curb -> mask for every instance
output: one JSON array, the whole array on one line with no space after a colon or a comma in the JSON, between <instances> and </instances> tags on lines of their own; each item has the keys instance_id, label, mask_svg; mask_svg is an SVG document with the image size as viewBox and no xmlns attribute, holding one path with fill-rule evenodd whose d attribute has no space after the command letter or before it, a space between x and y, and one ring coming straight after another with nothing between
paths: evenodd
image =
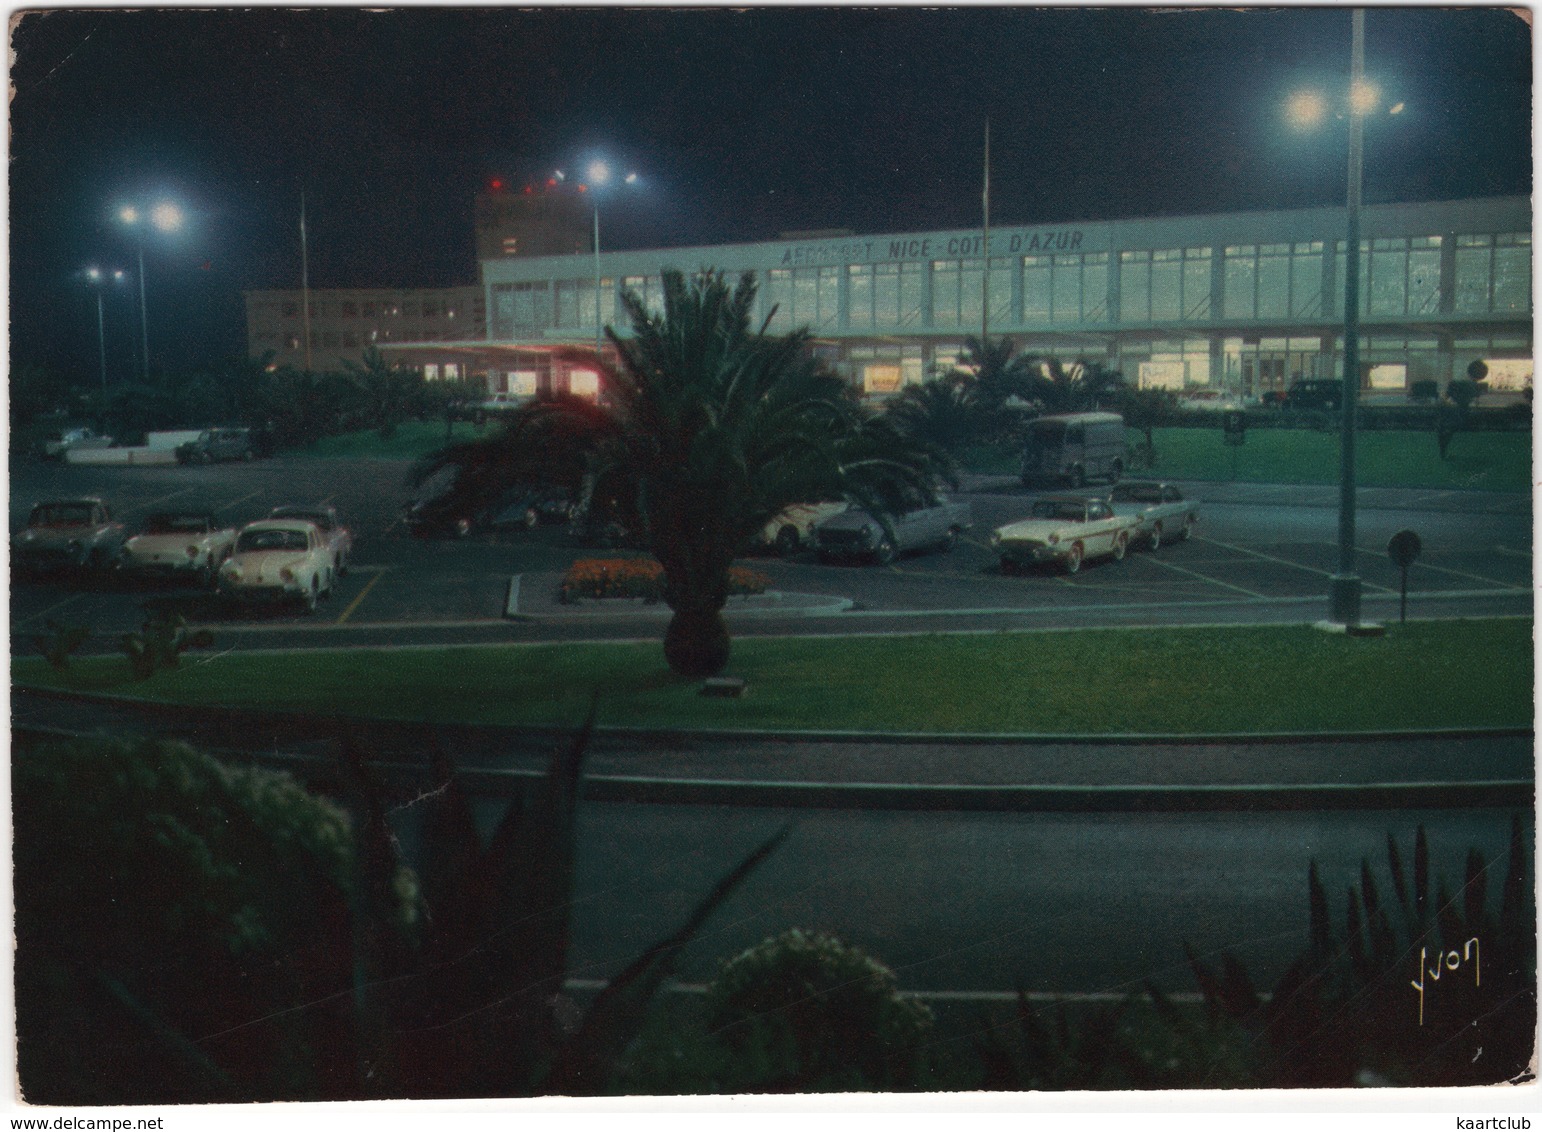
<instances>
[{"instance_id":1,"label":"curb","mask_svg":"<svg viewBox=\"0 0 1542 1132\"><path fill-rule=\"evenodd\" d=\"M529 622L540 622L585 620L594 617L664 619L672 616L672 611L662 603L633 598L588 599L556 612L535 612L518 609L522 575L513 575L509 583L503 618ZM851 610L855 604L853 599L828 595L768 591L762 594L746 596L737 608L732 597L723 611L724 620L750 616L826 616ZM748 603L752 599L760 603L752 607Z\"/></svg>"},{"instance_id":2,"label":"curb","mask_svg":"<svg viewBox=\"0 0 1542 1132\"><path fill-rule=\"evenodd\" d=\"M582 777L581 796L585 801L613 804L649 804L875 811L1029 813L1234 813L1370 809L1533 808L1535 784L1522 780L1275 785L945 785L697 779L595 774ZM542 788L548 774L534 769L461 768L455 776L469 793L512 798ZM298 774L309 766L331 772L331 760L267 751L233 753L236 758ZM423 767L394 762L371 763L372 772L419 790L434 787ZM45 739L96 737L63 729L22 726L14 733Z\"/></svg>"}]
</instances>

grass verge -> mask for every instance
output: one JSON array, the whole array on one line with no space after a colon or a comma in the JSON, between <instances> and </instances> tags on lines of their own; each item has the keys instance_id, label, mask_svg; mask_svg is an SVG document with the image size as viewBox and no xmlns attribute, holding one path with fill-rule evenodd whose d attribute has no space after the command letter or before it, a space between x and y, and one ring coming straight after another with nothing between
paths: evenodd
<instances>
[{"instance_id":1,"label":"grass verge","mask_svg":"<svg viewBox=\"0 0 1542 1132\"><path fill-rule=\"evenodd\" d=\"M1392 625L1382 638L1346 638L1299 626L1087 630L1063 632L740 640L728 671L747 680L751 691L740 700L701 697L698 684L670 674L657 643L512 645L400 650L357 649L283 654L224 654L133 682L121 657L84 657L60 673L38 658L16 659L12 677L16 684L130 694L176 703L266 707L431 722L566 725L583 716L593 690L600 693L600 723L614 726L965 733L1190 734L1384 730L1531 725L1533 715L1532 621L1495 619Z\"/></svg>"}]
</instances>

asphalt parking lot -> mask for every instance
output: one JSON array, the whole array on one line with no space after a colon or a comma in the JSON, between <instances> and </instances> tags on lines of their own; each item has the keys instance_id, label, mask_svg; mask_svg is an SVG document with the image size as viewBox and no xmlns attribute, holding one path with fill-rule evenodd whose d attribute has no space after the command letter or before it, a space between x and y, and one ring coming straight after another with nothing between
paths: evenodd
<instances>
[{"instance_id":1,"label":"asphalt parking lot","mask_svg":"<svg viewBox=\"0 0 1542 1132\"><path fill-rule=\"evenodd\" d=\"M230 609L212 595L188 590L130 588L114 580L61 578L15 584L11 596L13 649L31 651L26 642L50 620L90 626L97 635L129 631L154 611L175 612L194 622L236 629L481 625L503 623L511 576L520 575L526 591L551 586L574 558L612 553L571 546L559 527L488 540L436 541L409 537L397 517L412 493L405 485L406 464L368 460L319 460L291 457L245 464L184 467L109 468L28 462L12 465L10 508L13 531L39 499L91 494L103 496L132 532L152 509L208 506L230 523L250 522L283 503L334 504L356 534L352 569L313 616L287 609L259 612ZM930 626L951 614L970 627L990 627L994 618L1034 612L1056 624L1082 624L1091 610L1154 611L1312 601L1324 594L1337 562L1337 495L1332 489L1220 484L1185 485L1202 506L1194 538L1128 554L1123 561L1090 561L1073 577L1054 571L1004 574L987 542L992 528L1025 515L1032 494L1004 480L959 493L973 508L974 525L952 552L906 555L890 566L821 564L811 554L748 560L777 591L840 596L854 603L847 619L855 628L871 618L925 618ZM1385 551L1390 536L1403 528L1418 531L1424 550L1408 577L1415 601L1484 602L1529 611L1532 563L1530 500L1484 493L1368 490L1360 498L1356 564L1369 602L1398 595L1401 575Z\"/></svg>"}]
</instances>

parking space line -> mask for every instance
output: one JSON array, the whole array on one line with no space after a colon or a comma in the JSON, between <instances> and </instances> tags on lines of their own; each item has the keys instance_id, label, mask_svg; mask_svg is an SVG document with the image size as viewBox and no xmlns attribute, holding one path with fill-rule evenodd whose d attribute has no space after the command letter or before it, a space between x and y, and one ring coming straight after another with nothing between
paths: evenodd
<instances>
[{"instance_id":1,"label":"parking space line","mask_svg":"<svg viewBox=\"0 0 1542 1132\"><path fill-rule=\"evenodd\" d=\"M1331 579L1335 574L1305 564L1266 554L1246 548L1220 542L1200 536L1193 536L1197 540L1214 546L1279 564L1285 565ZM1394 594L1398 591L1362 581L1362 586L1366 589L1376 590L1388 594Z\"/></svg>"},{"instance_id":2,"label":"parking space line","mask_svg":"<svg viewBox=\"0 0 1542 1132\"><path fill-rule=\"evenodd\" d=\"M131 513L142 510L147 512L169 500L192 492L194 488L186 487L159 497L145 504L132 506L127 510Z\"/></svg>"},{"instance_id":3,"label":"parking space line","mask_svg":"<svg viewBox=\"0 0 1542 1132\"><path fill-rule=\"evenodd\" d=\"M56 611L81 599L85 595L77 593L32 616L13 623L14 627L18 627L35 623L45 619Z\"/></svg>"},{"instance_id":4,"label":"parking space line","mask_svg":"<svg viewBox=\"0 0 1542 1132\"><path fill-rule=\"evenodd\" d=\"M224 509L232 508L246 501L258 497L261 493L260 491L250 493L237 499L221 504L219 508Z\"/></svg>"},{"instance_id":5,"label":"parking space line","mask_svg":"<svg viewBox=\"0 0 1542 1132\"><path fill-rule=\"evenodd\" d=\"M1529 590L1530 586L1523 586L1457 570L1417 562L1412 565L1411 569L1427 570L1510 589L1523 592ZM1381 551L1361 549L1357 548L1357 552L1382 558L1388 561L1392 561L1388 555Z\"/></svg>"},{"instance_id":6,"label":"parking space line","mask_svg":"<svg viewBox=\"0 0 1542 1132\"><path fill-rule=\"evenodd\" d=\"M382 568L378 572L335 621L334 625L340 625L346 622L355 610L383 576L386 570Z\"/></svg>"},{"instance_id":7,"label":"parking space line","mask_svg":"<svg viewBox=\"0 0 1542 1132\"><path fill-rule=\"evenodd\" d=\"M1266 595L1234 585L1175 564L1154 556L1147 556L1146 560L1167 569L1181 573L1211 584L1217 585L1256 598L1264 598Z\"/></svg>"}]
</instances>

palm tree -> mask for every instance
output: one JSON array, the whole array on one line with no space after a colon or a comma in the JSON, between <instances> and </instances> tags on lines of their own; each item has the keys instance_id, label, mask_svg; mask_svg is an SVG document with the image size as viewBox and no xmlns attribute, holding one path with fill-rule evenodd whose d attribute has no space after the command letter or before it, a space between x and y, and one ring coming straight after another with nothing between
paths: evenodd
<instances>
[{"instance_id":1,"label":"palm tree","mask_svg":"<svg viewBox=\"0 0 1542 1132\"><path fill-rule=\"evenodd\" d=\"M1081 359L1069 367L1052 357L1027 361L1032 371L1032 396L1042 404L1046 413L1059 414L1095 409L1101 400L1110 396L1124 383L1121 373L1098 362Z\"/></svg>"},{"instance_id":2,"label":"palm tree","mask_svg":"<svg viewBox=\"0 0 1542 1132\"><path fill-rule=\"evenodd\" d=\"M394 435L397 425L416 409L423 378L416 372L386 360L377 347L370 347L362 354L362 364L343 358L346 375L355 387L365 421L387 439Z\"/></svg>"},{"instance_id":3,"label":"palm tree","mask_svg":"<svg viewBox=\"0 0 1542 1132\"><path fill-rule=\"evenodd\" d=\"M751 537L791 503L846 497L879 510L893 510L903 498L935 499L934 481L952 474L945 456L899 431L887 417L861 407L850 385L813 358L806 329L783 337L753 330L749 319L757 288L748 274L732 287L718 272L703 272L689 280L678 270L663 272L664 310L654 315L629 291L621 297L634 329L628 339L607 331L616 359L601 359L605 396L598 405L569 398L534 403L517 414L504 436L443 451L416 469L420 480L448 463L471 472L467 485L496 483L486 468L531 463L560 451L582 454L598 497L616 498L635 524L635 532L664 568L665 600L674 613L663 641L666 660L675 673L696 678L719 673L727 663L731 643L721 614L727 598L729 566ZM595 366L595 355L588 351L573 356Z\"/></svg>"},{"instance_id":4,"label":"palm tree","mask_svg":"<svg viewBox=\"0 0 1542 1132\"><path fill-rule=\"evenodd\" d=\"M912 436L953 454L958 454L979 435L979 424L972 379L959 370L950 375L934 377L918 384L907 385L898 396L889 402L885 410L900 429Z\"/></svg>"},{"instance_id":5,"label":"palm tree","mask_svg":"<svg viewBox=\"0 0 1542 1132\"><path fill-rule=\"evenodd\" d=\"M1016 344L1011 338L979 339L970 336L965 343L966 363L972 371L974 400L977 410L983 415L992 416L1000 411L1004 404L1014 396L1025 401L1032 399L1034 387L1031 358L1016 353Z\"/></svg>"}]
</instances>

